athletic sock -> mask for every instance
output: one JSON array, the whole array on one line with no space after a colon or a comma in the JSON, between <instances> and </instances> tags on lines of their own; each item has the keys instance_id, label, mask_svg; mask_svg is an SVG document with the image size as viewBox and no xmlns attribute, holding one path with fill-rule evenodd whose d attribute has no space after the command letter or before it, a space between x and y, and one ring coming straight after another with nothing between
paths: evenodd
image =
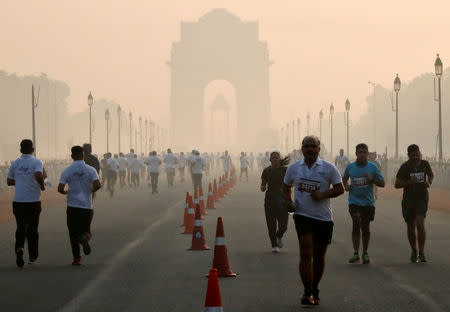
<instances>
[{"instance_id":1,"label":"athletic sock","mask_svg":"<svg viewBox=\"0 0 450 312\"><path fill-rule=\"evenodd\" d=\"M312 289L312 283L310 282L303 282L304 286L304 294L308 296L311 295Z\"/></svg>"}]
</instances>

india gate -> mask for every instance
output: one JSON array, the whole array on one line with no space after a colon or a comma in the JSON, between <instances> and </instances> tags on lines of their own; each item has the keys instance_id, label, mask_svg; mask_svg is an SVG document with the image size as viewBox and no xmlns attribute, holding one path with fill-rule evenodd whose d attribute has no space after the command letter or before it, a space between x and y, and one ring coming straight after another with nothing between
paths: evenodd
<instances>
[{"instance_id":1,"label":"india gate","mask_svg":"<svg viewBox=\"0 0 450 312\"><path fill-rule=\"evenodd\" d=\"M173 43L169 65L171 70L171 93L170 97L171 133L172 144L179 149L186 148L190 146L207 146L208 142L207 137L211 130L205 126L217 108L227 112L227 119L234 119L236 136L234 146L248 150L265 146L273 136L270 126L269 69L271 64L267 47L267 43L259 40L258 22L254 21L247 22L241 20L224 9L215 9L203 16L196 22L181 22L181 40ZM235 91L235 112L231 114L227 102L221 101L219 106L217 100L210 103L205 103L205 88L210 82L216 80L225 80L233 86Z\"/></svg>"}]
</instances>

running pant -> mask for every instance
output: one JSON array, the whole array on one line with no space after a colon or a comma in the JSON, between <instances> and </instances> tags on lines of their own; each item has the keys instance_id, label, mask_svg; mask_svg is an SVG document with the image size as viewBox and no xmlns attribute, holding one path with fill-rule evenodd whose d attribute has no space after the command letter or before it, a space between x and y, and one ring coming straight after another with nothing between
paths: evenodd
<instances>
[{"instance_id":1,"label":"running pant","mask_svg":"<svg viewBox=\"0 0 450 312\"><path fill-rule=\"evenodd\" d=\"M158 181L158 179L159 173L150 173L151 182L152 190L153 191L157 191Z\"/></svg>"},{"instance_id":2,"label":"running pant","mask_svg":"<svg viewBox=\"0 0 450 312\"><path fill-rule=\"evenodd\" d=\"M39 218L41 210L41 202L40 201L36 202L13 202L13 212L15 216L16 220L17 227L15 235L16 240L15 245L15 251L19 248L24 248L25 240L27 238L28 246L29 258L34 259L38 258L38 251L39 235L38 230Z\"/></svg>"},{"instance_id":3,"label":"running pant","mask_svg":"<svg viewBox=\"0 0 450 312\"><path fill-rule=\"evenodd\" d=\"M92 236L91 234L90 227L93 216L93 209L88 209L72 207L67 207L67 223L69 234L73 258L80 258L80 244L83 238L90 240Z\"/></svg>"},{"instance_id":4,"label":"running pant","mask_svg":"<svg viewBox=\"0 0 450 312\"><path fill-rule=\"evenodd\" d=\"M169 186L173 186L173 184L175 173L175 169L173 168L170 168L166 169L166 172L168 184Z\"/></svg>"},{"instance_id":5,"label":"running pant","mask_svg":"<svg viewBox=\"0 0 450 312\"><path fill-rule=\"evenodd\" d=\"M139 172L131 172L131 184L135 186L133 187L138 187L139 185Z\"/></svg>"},{"instance_id":6,"label":"running pant","mask_svg":"<svg viewBox=\"0 0 450 312\"><path fill-rule=\"evenodd\" d=\"M179 168L178 168L181 180L182 181L184 181L185 169L185 167L181 167Z\"/></svg>"},{"instance_id":7,"label":"running pant","mask_svg":"<svg viewBox=\"0 0 450 312\"><path fill-rule=\"evenodd\" d=\"M194 190L199 189L202 185L202 174L192 174L192 178Z\"/></svg>"},{"instance_id":8,"label":"running pant","mask_svg":"<svg viewBox=\"0 0 450 312\"><path fill-rule=\"evenodd\" d=\"M287 229L288 221L288 213L287 209L284 204L284 198L280 195L273 195L269 197L266 195L265 204L265 214L268 232L272 247L277 247L277 238L282 238ZM278 224L278 229L276 228Z\"/></svg>"}]
</instances>

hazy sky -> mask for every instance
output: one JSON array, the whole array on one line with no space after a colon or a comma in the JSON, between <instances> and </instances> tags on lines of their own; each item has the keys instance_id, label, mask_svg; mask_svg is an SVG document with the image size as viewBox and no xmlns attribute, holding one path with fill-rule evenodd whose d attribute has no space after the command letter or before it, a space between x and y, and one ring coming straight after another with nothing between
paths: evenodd
<instances>
[{"instance_id":1,"label":"hazy sky","mask_svg":"<svg viewBox=\"0 0 450 312\"><path fill-rule=\"evenodd\" d=\"M267 41L273 64L271 68L271 92L273 119L275 126L297 114L306 115L305 109L316 113L322 106L328 110L330 102L334 102L337 110L343 110L345 98L351 99L354 118L365 109L365 96L371 92L368 79L390 87L397 71L404 83L423 72L432 71L436 53L440 53L445 66L450 64L450 0L399 0L395 1L381 0L302 1L242 0L224 1L212 0L204 1L100 0L2 0L0 6L0 69L19 74L38 74L44 71L52 78L66 81L72 87L69 102L73 111L81 110L86 104L87 93L92 90L95 98L103 97L114 100L138 113L145 113L157 119L167 120L170 89L170 71L166 64L170 57L171 43L180 39L180 21L195 21L213 8L225 8L243 20L260 21L260 40Z\"/></svg>"}]
</instances>

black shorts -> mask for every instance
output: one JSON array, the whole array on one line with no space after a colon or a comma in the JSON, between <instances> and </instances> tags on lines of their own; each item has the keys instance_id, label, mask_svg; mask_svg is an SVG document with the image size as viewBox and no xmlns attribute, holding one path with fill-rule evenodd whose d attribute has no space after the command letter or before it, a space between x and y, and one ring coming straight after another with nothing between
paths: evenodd
<instances>
[{"instance_id":1,"label":"black shorts","mask_svg":"<svg viewBox=\"0 0 450 312\"><path fill-rule=\"evenodd\" d=\"M299 241L303 235L309 234L313 234L313 240L317 241L327 245L331 243L332 239L333 229L334 225L333 221L324 221L300 215L295 214L293 216L298 237Z\"/></svg>"},{"instance_id":2,"label":"black shorts","mask_svg":"<svg viewBox=\"0 0 450 312\"><path fill-rule=\"evenodd\" d=\"M374 221L375 211L375 207L373 206L362 206L354 204L350 204L352 205L349 205L349 211L350 215L352 215L359 214L364 221Z\"/></svg>"},{"instance_id":3,"label":"black shorts","mask_svg":"<svg viewBox=\"0 0 450 312\"><path fill-rule=\"evenodd\" d=\"M418 200L402 200L402 214L405 221L406 222L415 219L417 215L422 215L425 219L428 208L428 198L424 199Z\"/></svg>"}]
</instances>

